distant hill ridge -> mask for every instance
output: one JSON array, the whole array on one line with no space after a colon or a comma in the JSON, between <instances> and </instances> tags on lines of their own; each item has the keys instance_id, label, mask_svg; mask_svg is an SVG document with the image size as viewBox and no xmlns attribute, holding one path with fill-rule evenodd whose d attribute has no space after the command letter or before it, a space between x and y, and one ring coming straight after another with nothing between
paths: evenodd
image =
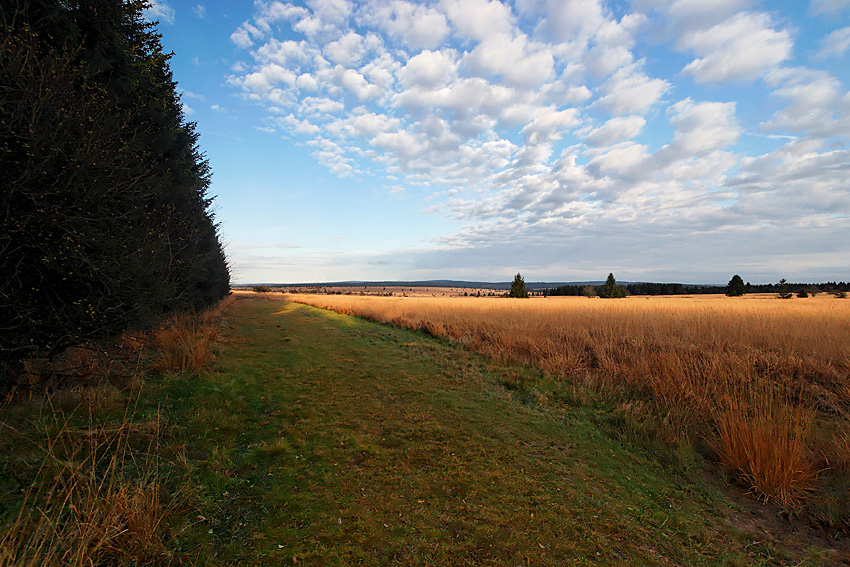
<instances>
[{"instance_id":1,"label":"distant hill ridge","mask_svg":"<svg viewBox=\"0 0 850 567\"><path fill-rule=\"evenodd\" d=\"M296 283L258 283L233 285L233 287L252 287L258 285L267 285L271 287L371 287L430 287L476 289L506 290L510 289L511 282L483 282L452 280L425 280L421 281L351 281ZM526 282L526 287L530 290L541 290L564 286L599 286L605 284L604 279L594 281L552 282ZM708 286L722 288L726 286L721 284L682 284L686 287ZM622 286L646 282L617 281Z\"/></svg>"}]
</instances>

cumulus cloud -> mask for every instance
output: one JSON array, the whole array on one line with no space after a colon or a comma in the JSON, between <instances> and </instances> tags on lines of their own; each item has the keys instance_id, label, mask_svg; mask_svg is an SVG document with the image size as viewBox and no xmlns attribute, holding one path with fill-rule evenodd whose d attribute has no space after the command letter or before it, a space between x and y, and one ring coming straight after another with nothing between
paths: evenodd
<instances>
[{"instance_id":1,"label":"cumulus cloud","mask_svg":"<svg viewBox=\"0 0 850 567\"><path fill-rule=\"evenodd\" d=\"M463 61L474 72L481 76L495 76L503 78L506 82L512 85L528 87L542 84L554 76L554 59L551 51L542 46L529 43L527 36L520 34L516 36L494 34L480 43Z\"/></svg>"},{"instance_id":2,"label":"cumulus cloud","mask_svg":"<svg viewBox=\"0 0 850 567\"><path fill-rule=\"evenodd\" d=\"M850 167L845 145L850 127L850 94L835 75L796 64L792 34L753 0L633 0L625 6L600 0L435 0L427 3L404 0L309 0L303 5L260 0L252 18L235 28L230 40L244 52L228 80L245 98L268 109L265 126L308 145L317 161L339 177L384 179L387 188L414 187L426 199L429 214L453 216L465 229L434 244L445 249L486 251L493 242L520 239L532 248L554 242L569 248L584 233L584 245L610 232L657 243L668 253L689 234L692 242L711 242L692 235L723 233L737 235L754 227L805 225L832 235L837 222L847 221ZM847 27L827 35L815 51L822 62L843 56L848 49ZM715 83L746 80L758 102L727 98ZM754 151L744 143L757 135L764 144ZM659 50L671 52L672 60L652 59Z\"/></svg>"},{"instance_id":3,"label":"cumulus cloud","mask_svg":"<svg viewBox=\"0 0 850 567\"><path fill-rule=\"evenodd\" d=\"M454 27L462 37L481 41L494 34L507 34L511 32L512 26L512 14L509 6L496 0L442 0L440 6L445 12Z\"/></svg>"},{"instance_id":4,"label":"cumulus cloud","mask_svg":"<svg viewBox=\"0 0 850 567\"><path fill-rule=\"evenodd\" d=\"M798 68L779 70L768 77L771 82L777 85L773 95L786 101L788 105L775 113L772 117L761 125L763 129L769 132L787 132L800 133L810 137L825 138L846 133L850 124L850 96L842 91L841 83L829 73Z\"/></svg>"},{"instance_id":5,"label":"cumulus cloud","mask_svg":"<svg viewBox=\"0 0 850 567\"><path fill-rule=\"evenodd\" d=\"M650 77L635 67L620 69L600 87L601 95L595 104L615 115L634 114L640 114L648 112L669 88L669 83L664 80Z\"/></svg>"},{"instance_id":6,"label":"cumulus cloud","mask_svg":"<svg viewBox=\"0 0 850 567\"><path fill-rule=\"evenodd\" d=\"M645 117L635 115L616 117L608 120L598 127L586 129L583 133L586 143L592 146L610 146L617 143L629 140L640 134L646 123Z\"/></svg>"},{"instance_id":7,"label":"cumulus cloud","mask_svg":"<svg viewBox=\"0 0 850 567\"><path fill-rule=\"evenodd\" d=\"M763 13L744 12L735 15L728 19L709 28L690 31L679 39L679 46L694 52L698 57L686 65L683 70L692 75L697 82L712 82L751 79L778 65L791 57L793 44L789 33L784 30L778 31L774 29L770 17Z\"/></svg>"},{"instance_id":8,"label":"cumulus cloud","mask_svg":"<svg viewBox=\"0 0 850 567\"><path fill-rule=\"evenodd\" d=\"M400 0L395 0L385 4L367 4L363 8L359 17L363 23L373 25L385 33L392 40L408 46L414 49L433 49L438 47L448 35L450 30L445 14L431 7Z\"/></svg>"},{"instance_id":9,"label":"cumulus cloud","mask_svg":"<svg viewBox=\"0 0 850 567\"><path fill-rule=\"evenodd\" d=\"M740 137L740 130L735 117L735 103L708 102L695 103L690 99L685 99L670 106L668 111L671 116L670 123L676 129L671 144L664 149L681 156L697 156L713 150L723 148L735 142Z\"/></svg>"},{"instance_id":10,"label":"cumulus cloud","mask_svg":"<svg viewBox=\"0 0 850 567\"><path fill-rule=\"evenodd\" d=\"M457 53L453 50L443 50L435 52L425 50L410 58L398 74L403 86L408 87L417 86L431 88L446 85L457 76Z\"/></svg>"}]
</instances>

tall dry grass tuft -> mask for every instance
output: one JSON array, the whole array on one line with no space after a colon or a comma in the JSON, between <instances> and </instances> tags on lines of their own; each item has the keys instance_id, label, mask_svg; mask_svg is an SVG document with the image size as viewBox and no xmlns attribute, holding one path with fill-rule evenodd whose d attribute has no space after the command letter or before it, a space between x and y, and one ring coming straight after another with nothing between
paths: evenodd
<instances>
[{"instance_id":1,"label":"tall dry grass tuft","mask_svg":"<svg viewBox=\"0 0 850 567\"><path fill-rule=\"evenodd\" d=\"M153 333L152 342L156 352L152 362L152 369L158 371L168 370L178 372L200 372L214 357L214 347L219 335L221 321L220 308L199 313L192 311L177 315L168 323Z\"/></svg>"},{"instance_id":2,"label":"tall dry grass tuft","mask_svg":"<svg viewBox=\"0 0 850 567\"><path fill-rule=\"evenodd\" d=\"M165 523L174 508L163 501L162 484L158 478L155 454L159 436L159 422L141 425L130 423L125 415L124 423L108 429L102 426L81 430L72 429L65 423L42 447L45 457L32 488L28 491L19 512L0 538L0 567L122 565L153 565L167 562ZM148 438L147 449L140 452L134 445L140 435Z\"/></svg>"},{"instance_id":3,"label":"tall dry grass tuft","mask_svg":"<svg viewBox=\"0 0 850 567\"><path fill-rule=\"evenodd\" d=\"M817 475L812 455L808 447L808 437L813 424L813 416L811 412L790 401L788 397L777 392L775 385L757 382L748 388L737 388L737 392L724 395L714 412L717 434L716 449L726 467L750 491L766 501L773 501L787 508L796 506L812 491Z\"/></svg>"}]
</instances>

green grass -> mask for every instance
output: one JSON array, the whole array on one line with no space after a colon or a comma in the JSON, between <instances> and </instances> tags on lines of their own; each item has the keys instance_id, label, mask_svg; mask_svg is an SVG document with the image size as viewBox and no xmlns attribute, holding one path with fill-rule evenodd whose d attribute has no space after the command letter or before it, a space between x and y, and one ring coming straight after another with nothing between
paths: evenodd
<instances>
[{"instance_id":1,"label":"green grass","mask_svg":"<svg viewBox=\"0 0 850 567\"><path fill-rule=\"evenodd\" d=\"M174 563L198 565L506 565L728 565L839 564L838 554L818 549L798 551L735 527L728 519L737 512L724 495L704 485L692 453L663 464L650 449L615 434L608 407L576 397L570 389L526 368L506 367L420 333L398 329L297 304L240 298L223 314L229 325L212 369L200 374L168 374L147 382L132 419L143 421L163 416L161 444L170 499L179 512L171 521L168 542Z\"/></svg>"}]
</instances>

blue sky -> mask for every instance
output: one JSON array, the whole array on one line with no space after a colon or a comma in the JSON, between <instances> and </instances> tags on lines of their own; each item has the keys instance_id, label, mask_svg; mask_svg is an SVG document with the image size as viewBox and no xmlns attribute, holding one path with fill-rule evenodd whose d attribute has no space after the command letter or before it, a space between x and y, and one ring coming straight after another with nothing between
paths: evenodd
<instances>
[{"instance_id":1,"label":"blue sky","mask_svg":"<svg viewBox=\"0 0 850 567\"><path fill-rule=\"evenodd\" d=\"M216 207L236 283L445 279L504 281L520 270L528 281L573 281L604 278L611 270L621 280L725 283L735 272L751 282L850 280L850 63L850 0L773 1L737 0L434 0L331 0L234 2L159 0L147 11L162 35L188 119L197 122L202 148L211 162Z\"/></svg>"}]
</instances>

